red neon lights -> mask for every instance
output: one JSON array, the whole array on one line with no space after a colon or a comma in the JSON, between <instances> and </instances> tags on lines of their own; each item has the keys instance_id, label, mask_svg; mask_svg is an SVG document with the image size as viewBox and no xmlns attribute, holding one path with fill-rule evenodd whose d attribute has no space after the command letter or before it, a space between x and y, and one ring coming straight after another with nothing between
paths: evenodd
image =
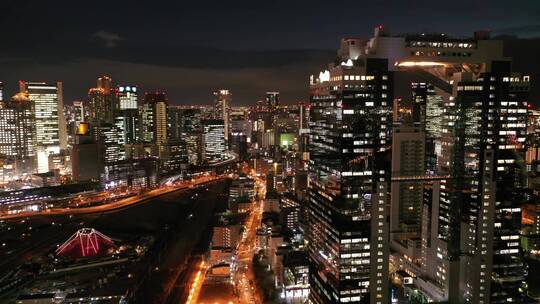
<instances>
[{"instance_id":1,"label":"red neon lights","mask_svg":"<svg viewBox=\"0 0 540 304\"><path fill-rule=\"evenodd\" d=\"M85 257L101 255L107 252L108 249L114 246L112 239L92 228L83 228L74 233L71 237L56 250L56 255L78 257Z\"/></svg>"}]
</instances>

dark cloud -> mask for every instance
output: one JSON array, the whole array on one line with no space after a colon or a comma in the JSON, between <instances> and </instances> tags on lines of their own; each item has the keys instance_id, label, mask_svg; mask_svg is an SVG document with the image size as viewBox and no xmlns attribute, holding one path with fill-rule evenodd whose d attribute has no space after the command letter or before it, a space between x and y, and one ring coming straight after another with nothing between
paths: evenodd
<instances>
[{"instance_id":1,"label":"dark cloud","mask_svg":"<svg viewBox=\"0 0 540 304\"><path fill-rule=\"evenodd\" d=\"M53 1L29 0L0 0L0 24L2 28L0 55L0 80L15 84L18 79L65 80L66 100L82 99L99 74L111 74L116 82L131 82L148 88L157 87L166 90L175 102L209 102L212 88L226 87L234 91L235 103L250 103L264 95L265 90L281 90L288 102L306 98L308 76L323 67L334 58L341 37L348 36L370 37L374 26L381 24L395 33L426 31L437 31L459 36L470 35L474 30L490 28L496 33L531 38L539 35L540 1L513 0L511 14L506 0L459 0L442 2L422 0L401 1L393 0L370 1L345 0L329 2L316 0L222 1L110 1L106 3L59 0ZM516 55L516 67L521 66L526 70L540 70L537 65L520 62L535 62L537 55L529 51L535 47L521 48L510 46ZM510 43L518 45L518 40Z\"/></svg>"},{"instance_id":2,"label":"dark cloud","mask_svg":"<svg viewBox=\"0 0 540 304\"><path fill-rule=\"evenodd\" d=\"M100 30L92 35L92 39L97 39L102 41L107 48L113 48L117 46L118 42L123 39L116 33L113 33L102 30Z\"/></svg>"}]
</instances>

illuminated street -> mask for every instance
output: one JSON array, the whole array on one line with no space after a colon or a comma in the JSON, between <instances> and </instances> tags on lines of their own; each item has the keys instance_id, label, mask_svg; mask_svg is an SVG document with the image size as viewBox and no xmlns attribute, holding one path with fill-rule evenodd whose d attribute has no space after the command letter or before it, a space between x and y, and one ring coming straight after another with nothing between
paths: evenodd
<instances>
[{"instance_id":1,"label":"illuminated street","mask_svg":"<svg viewBox=\"0 0 540 304\"><path fill-rule=\"evenodd\" d=\"M176 191L189 188L219 179L220 177L203 176L186 182L179 182L175 184L160 187L141 194L123 199L89 207L71 208L60 208L48 209L38 212L32 212L12 214L4 214L0 215L0 220L4 220L22 218L41 215L45 215L84 214L105 212L128 207L132 205L146 201L151 198L167 194Z\"/></svg>"},{"instance_id":2,"label":"illuminated street","mask_svg":"<svg viewBox=\"0 0 540 304\"><path fill-rule=\"evenodd\" d=\"M231 284L230 280L226 278L213 277L206 276L207 279L199 290L197 281L195 282L190 293L191 301L186 303L211 304L226 304L231 303L254 304L263 303L262 298L256 283L252 265L253 257L256 252L255 241L256 232L261 223L262 213L262 200L258 200L251 205L249 216L245 224L245 230L236 249L235 256L236 265ZM258 198L264 197L266 189L264 181L252 175L256 182L255 187Z\"/></svg>"},{"instance_id":3,"label":"illuminated street","mask_svg":"<svg viewBox=\"0 0 540 304\"><path fill-rule=\"evenodd\" d=\"M263 303L260 292L258 290L255 280L253 269L253 257L256 252L255 241L256 230L260 226L262 215L262 202L255 204L250 217L246 226L246 233L238 247L237 256L238 270L234 278L237 292L240 296L240 303Z\"/></svg>"}]
</instances>

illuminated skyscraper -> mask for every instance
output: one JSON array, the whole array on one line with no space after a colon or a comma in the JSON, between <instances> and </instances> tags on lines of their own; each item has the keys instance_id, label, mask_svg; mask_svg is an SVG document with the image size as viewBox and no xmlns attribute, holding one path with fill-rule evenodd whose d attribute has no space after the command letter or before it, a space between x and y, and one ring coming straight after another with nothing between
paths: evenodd
<instances>
[{"instance_id":1,"label":"illuminated skyscraper","mask_svg":"<svg viewBox=\"0 0 540 304\"><path fill-rule=\"evenodd\" d=\"M80 122L84 122L86 113L84 103L81 101L75 101L73 102L74 114L74 119L77 123L77 126Z\"/></svg>"},{"instance_id":2,"label":"illuminated skyscraper","mask_svg":"<svg viewBox=\"0 0 540 304\"><path fill-rule=\"evenodd\" d=\"M213 118L223 120L224 122L225 141L228 141L230 120L229 117L232 98L232 95L230 91L225 89L222 89L214 92L215 99L214 108L214 113Z\"/></svg>"},{"instance_id":3,"label":"illuminated skyscraper","mask_svg":"<svg viewBox=\"0 0 540 304\"><path fill-rule=\"evenodd\" d=\"M112 87L112 79L108 76L102 76L98 78L97 83L97 88L100 88L106 91L106 92L110 92Z\"/></svg>"},{"instance_id":4,"label":"illuminated skyscraper","mask_svg":"<svg viewBox=\"0 0 540 304\"><path fill-rule=\"evenodd\" d=\"M4 89L3 82L0 82L0 101L3 101L3 91Z\"/></svg>"},{"instance_id":5,"label":"illuminated skyscraper","mask_svg":"<svg viewBox=\"0 0 540 304\"><path fill-rule=\"evenodd\" d=\"M34 173L36 131L34 104L25 93L19 93L13 97L11 101L0 101L0 153L14 161L19 172Z\"/></svg>"},{"instance_id":6,"label":"illuminated skyscraper","mask_svg":"<svg viewBox=\"0 0 540 304\"><path fill-rule=\"evenodd\" d=\"M279 92L266 92L266 100L267 108L271 110L272 111L276 109L279 104Z\"/></svg>"},{"instance_id":7,"label":"illuminated skyscraper","mask_svg":"<svg viewBox=\"0 0 540 304\"><path fill-rule=\"evenodd\" d=\"M94 127L95 135L97 139L99 151L102 158L102 163L106 166L114 166L116 162L126 159L126 155L124 137L124 133L122 129L122 125L109 124L104 126Z\"/></svg>"},{"instance_id":8,"label":"illuminated skyscraper","mask_svg":"<svg viewBox=\"0 0 540 304\"><path fill-rule=\"evenodd\" d=\"M148 143L156 143L154 144L162 145L167 142L167 99L165 93L156 91L152 93L145 93L145 98L142 106L141 115L141 141Z\"/></svg>"},{"instance_id":9,"label":"illuminated skyscraper","mask_svg":"<svg viewBox=\"0 0 540 304\"><path fill-rule=\"evenodd\" d=\"M275 142L277 142L278 133L276 124L277 124L278 115L277 110L278 112L279 98L279 92L266 92L266 106L270 113L271 117L271 126L268 126L274 129L274 131L276 138Z\"/></svg>"},{"instance_id":10,"label":"illuminated skyscraper","mask_svg":"<svg viewBox=\"0 0 540 304\"><path fill-rule=\"evenodd\" d=\"M390 220L391 261L393 269L406 271L413 279L409 289L426 301L456 303L491 303L524 302L524 286L525 268L519 248L520 215L525 191L523 160L526 142L526 105L529 77L515 74L510 69L510 58L503 57L503 41L491 40L486 32L478 32L471 38L452 38L443 34L391 35L378 26L372 39L343 39L341 56L347 55L352 59L341 62L343 66L355 65L354 59L363 57L387 59L388 69L392 70L395 102L406 106L396 108L396 114L405 120L398 119L394 128L392 152L392 204ZM340 75L334 76L324 73L322 77L326 79L340 79ZM351 80L350 76L342 75L344 80Z\"/></svg>"},{"instance_id":11,"label":"illuminated skyscraper","mask_svg":"<svg viewBox=\"0 0 540 304\"><path fill-rule=\"evenodd\" d=\"M123 139L125 144L134 144L139 141L140 133L140 120L139 111L136 109L124 109L122 110L118 110L115 115L115 124L121 131L122 129Z\"/></svg>"},{"instance_id":12,"label":"illuminated skyscraper","mask_svg":"<svg viewBox=\"0 0 540 304\"><path fill-rule=\"evenodd\" d=\"M90 119L93 126L99 126L113 123L114 119L114 114L118 107L117 97L111 89L111 85L112 79L107 76L103 76L97 79L97 87L89 89L88 95L89 99L89 105Z\"/></svg>"},{"instance_id":13,"label":"illuminated skyscraper","mask_svg":"<svg viewBox=\"0 0 540 304\"><path fill-rule=\"evenodd\" d=\"M391 147L392 75L388 71L388 63L386 59L359 58L342 56L341 60L311 79L309 159L308 249L311 263L310 272L310 301L317 304L338 303L389 303L388 270L388 234L387 209L390 187L390 164L388 155ZM344 45L339 53L343 54L350 45Z\"/></svg>"},{"instance_id":14,"label":"illuminated skyscraper","mask_svg":"<svg viewBox=\"0 0 540 304\"><path fill-rule=\"evenodd\" d=\"M459 80L455 79L457 94L454 104L448 107L449 114L445 120L447 133L445 147L451 146L450 173L454 178L445 184L450 186L448 205L450 217L448 229L449 255L451 261L458 260L462 265L460 270L464 285L460 291L465 300L475 303L504 303L513 302L524 303L526 286L525 279L526 271L519 243L521 227L521 206L527 199L526 190L526 173L524 161L527 143L527 103L530 77L512 73L510 61L492 61L489 70L478 74L463 73ZM460 250L456 251L454 246L459 246ZM463 257L462 252L469 253ZM456 241L457 235L462 237Z\"/></svg>"},{"instance_id":15,"label":"illuminated skyscraper","mask_svg":"<svg viewBox=\"0 0 540 304\"><path fill-rule=\"evenodd\" d=\"M169 126L169 142L181 142L185 147L185 151L187 155L187 163L193 165L199 165L202 161L203 157L202 156L203 151L202 146L202 135L203 129L202 125L203 113L201 108L176 106L168 106Z\"/></svg>"},{"instance_id":16,"label":"illuminated skyscraper","mask_svg":"<svg viewBox=\"0 0 540 304\"><path fill-rule=\"evenodd\" d=\"M123 85L119 86L118 86L116 90L119 103L119 108L120 110L129 109L138 109L138 90L137 86Z\"/></svg>"},{"instance_id":17,"label":"illuminated skyscraper","mask_svg":"<svg viewBox=\"0 0 540 304\"><path fill-rule=\"evenodd\" d=\"M19 81L20 92L27 94L29 99L34 102L36 129L36 144L38 167L38 173L49 172L48 157L50 153L59 154L61 149L65 149L67 145L67 141L66 126L63 111L63 97L62 82L51 84L43 82L33 82Z\"/></svg>"},{"instance_id":18,"label":"illuminated skyscraper","mask_svg":"<svg viewBox=\"0 0 540 304\"><path fill-rule=\"evenodd\" d=\"M204 148L203 153L204 161L210 164L221 161L225 158L226 147L225 143L224 128L224 124L223 120L212 119L210 120L202 120L203 132L203 146Z\"/></svg>"}]
</instances>

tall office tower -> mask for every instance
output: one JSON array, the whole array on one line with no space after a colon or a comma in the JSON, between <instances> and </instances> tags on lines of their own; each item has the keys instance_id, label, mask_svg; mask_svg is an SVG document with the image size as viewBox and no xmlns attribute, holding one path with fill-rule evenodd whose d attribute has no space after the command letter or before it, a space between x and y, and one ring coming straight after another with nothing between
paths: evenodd
<instances>
[{"instance_id":1,"label":"tall office tower","mask_svg":"<svg viewBox=\"0 0 540 304\"><path fill-rule=\"evenodd\" d=\"M86 115L84 103L81 101L75 101L73 102L73 106L74 112L73 110L74 118L73 116L74 121L78 124L85 121L85 115Z\"/></svg>"},{"instance_id":2,"label":"tall office tower","mask_svg":"<svg viewBox=\"0 0 540 304\"><path fill-rule=\"evenodd\" d=\"M243 160L247 159L247 135L241 132L237 132L233 131L230 136L230 150L237 154L239 159L239 160Z\"/></svg>"},{"instance_id":3,"label":"tall office tower","mask_svg":"<svg viewBox=\"0 0 540 304\"><path fill-rule=\"evenodd\" d=\"M229 145L233 151L232 146L233 145L231 136L237 136L236 140L235 149L237 149L238 139L243 136L245 136L243 146L247 147L247 143L251 142L252 132L252 125L248 118L249 109L246 107L235 107L231 108L230 119L230 127L229 125L230 139L231 143Z\"/></svg>"},{"instance_id":4,"label":"tall office tower","mask_svg":"<svg viewBox=\"0 0 540 304\"><path fill-rule=\"evenodd\" d=\"M188 158L188 164L193 165L200 165L203 161L203 153L202 132L200 133L188 133L185 135L186 151Z\"/></svg>"},{"instance_id":5,"label":"tall office tower","mask_svg":"<svg viewBox=\"0 0 540 304\"><path fill-rule=\"evenodd\" d=\"M66 105L64 108L64 113L66 120L67 132L68 136L68 140L70 147L74 143L75 137L77 133L80 123L84 122L88 118L85 118L86 113L84 103L81 101L73 101L73 105Z\"/></svg>"},{"instance_id":6,"label":"tall office tower","mask_svg":"<svg viewBox=\"0 0 540 304\"><path fill-rule=\"evenodd\" d=\"M525 277L526 271L520 250L521 206L527 200L524 162L526 149L527 125L527 103L530 77L512 73L510 61L492 61L488 70L479 74L463 73L456 81L457 96L454 104L447 109L453 116L447 123L454 122L453 134L449 134L450 144L454 145L450 167L450 173L456 178L450 181L449 201L450 213L449 229L450 233L449 244L461 245L461 252L468 253L460 259L462 276L464 280L464 299L473 303L504 303L513 302L524 303ZM450 262L458 252L449 251ZM461 225L454 219L461 218ZM457 235L462 237L458 244Z\"/></svg>"},{"instance_id":7,"label":"tall office tower","mask_svg":"<svg viewBox=\"0 0 540 304\"><path fill-rule=\"evenodd\" d=\"M181 123L181 132L184 133L192 133L201 132L201 128L202 114L200 109L185 109L182 116Z\"/></svg>"},{"instance_id":8,"label":"tall office tower","mask_svg":"<svg viewBox=\"0 0 540 304\"><path fill-rule=\"evenodd\" d=\"M184 113L184 109L178 106L168 106L167 111L169 131L169 138L172 140L180 140L182 137L182 117Z\"/></svg>"},{"instance_id":9,"label":"tall office tower","mask_svg":"<svg viewBox=\"0 0 540 304\"><path fill-rule=\"evenodd\" d=\"M309 151L308 147L309 137L309 110L310 112L309 104L303 102L299 102L299 127L298 131L299 135L299 160L300 158L299 166L298 170L306 171L308 167L309 159Z\"/></svg>"},{"instance_id":10,"label":"tall office tower","mask_svg":"<svg viewBox=\"0 0 540 304\"><path fill-rule=\"evenodd\" d=\"M113 165L117 162L126 159L126 155L124 137L124 133L120 125L112 124L107 125L94 127L95 137L97 138L98 148L101 158L101 163L107 167Z\"/></svg>"},{"instance_id":11,"label":"tall office tower","mask_svg":"<svg viewBox=\"0 0 540 304\"><path fill-rule=\"evenodd\" d=\"M111 88L112 79L106 75L98 78L96 87L90 88L88 92L89 102L89 114L90 120L93 126L100 126L106 124L110 124L114 122L114 112L119 108L116 96Z\"/></svg>"},{"instance_id":12,"label":"tall office tower","mask_svg":"<svg viewBox=\"0 0 540 304\"><path fill-rule=\"evenodd\" d=\"M117 86L116 91L119 106L119 110L130 109L138 109L138 90L137 86L125 85Z\"/></svg>"},{"instance_id":13,"label":"tall office tower","mask_svg":"<svg viewBox=\"0 0 540 304\"><path fill-rule=\"evenodd\" d=\"M229 132L230 132L229 128L230 118L229 120L230 108L232 99L232 95L230 91L225 89L222 89L214 92L215 99L214 106L214 111L213 118L223 120L224 122L225 141L228 141Z\"/></svg>"},{"instance_id":14,"label":"tall office tower","mask_svg":"<svg viewBox=\"0 0 540 304\"><path fill-rule=\"evenodd\" d=\"M19 172L33 173L35 169L34 164L36 132L34 104L25 93L18 93L9 101L0 101L0 153L15 161L16 166Z\"/></svg>"},{"instance_id":15,"label":"tall office tower","mask_svg":"<svg viewBox=\"0 0 540 304\"><path fill-rule=\"evenodd\" d=\"M82 122L79 126L75 135L71 152L72 168L72 172L73 180L77 182L96 180L98 180L101 172L102 166L100 163L98 146L90 132L90 128L88 123Z\"/></svg>"},{"instance_id":16,"label":"tall office tower","mask_svg":"<svg viewBox=\"0 0 540 304\"><path fill-rule=\"evenodd\" d=\"M180 140L183 136L183 124L185 112L186 114L188 110L199 110L197 109L187 109L181 106L173 106L169 105L167 109L168 122L169 130L169 139L174 140ZM187 116L191 116L188 113Z\"/></svg>"},{"instance_id":17,"label":"tall office tower","mask_svg":"<svg viewBox=\"0 0 540 304\"><path fill-rule=\"evenodd\" d=\"M168 141L165 146L163 151L160 156L161 160L162 172L174 172L178 173L186 169L189 162L187 151L186 140L177 140L175 141Z\"/></svg>"},{"instance_id":18,"label":"tall office tower","mask_svg":"<svg viewBox=\"0 0 540 304\"><path fill-rule=\"evenodd\" d=\"M118 110L115 115L115 125L122 131L124 143L127 144L134 144L139 141L140 131L140 122L139 111L136 109L124 109L122 110Z\"/></svg>"},{"instance_id":19,"label":"tall office tower","mask_svg":"<svg viewBox=\"0 0 540 304\"><path fill-rule=\"evenodd\" d=\"M229 117L231 121L236 120L247 120L248 118L249 108L245 107L231 107Z\"/></svg>"},{"instance_id":20,"label":"tall office tower","mask_svg":"<svg viewBox=\"0 0 540 304\"><path fill-rule=\"evenodd\" d=\"M49 163L48 158L49 154L59 154L61 149L67 148L67 141L66 126L63 111L63 97L62 82L51 84L43 82L33 82L19 81L20 93L27 94L29 99L34 102L36 129L36 149L38 173L49 172Z\"/></svg>"},{"instance_id":21,"label":"tall office tower","mask_svg":"<svg viewBox=\"0 0 540 304\"><path fill-rule=\"evenodd\" d=\"M222 161L224 159L226 150L225 135L224 131L225 129L223 120L215 119L208 120L202 120L203 132L202 140L203 144L203 156L204 162L210 164Z\"/></svg>"},{"instance_id":22,"label":"tall office tower","mask_svg":"<svg viewBox=\"0 0 540 304\"><path fill-rule=\"evenodd\" d=\"M271 117L271 127L275 130L275 126L278 115L277 110L278 112L279 98L279 92L266 92L266 105L270 113ZM277 138L277 132L275 132Z\"/></svg>"},{"instance_id":23,"label":"tall office tower","mask_svg":"<svg viewBox=\"0 0 540 304\"><path fill-rule=\"evenodd\" d=\"M183 142L187 156L187 163L193 165L199 165L202 161L203 157L202 156L203 151L202 146L202 134L203 130L201 121L202 121L204 115L201 108L195 107L173 106L169 106L167 110L169 121L169 140L173 142Z\"/></svg>"},{"instance_id":24,"label":"tall office tower","mask_svg":"<svg viewBox=\"0 0 540 304\"><path fill-rule=\"evenodd\" d=\"M368 40L344 39L341 45L353 45L341 55L388 59L388 68L393 71L395 99L411 106L402 114L417 123L409 134L394 134L392 192L392 206L391 222L392 237L402 248L392 246L392 268L403 270L412 277L412 286L405 289L415 290L415 295L427 301L458 303L490 303L523 302L520 286L524 276L523 266L518 247L520 206L523 200L523 169L521 164L524 153L527 77L515 76L510 69L510 59L503 56L503 45L501 41L491 40L486 32L477 32L472 38L458 39L439 34L391 36L380 27L375 30L375 36ZM419 194L416 190L419 184L423 184L423 203L419 212ZM402 132L403 125L394 130ZM421 134L426 133L423 144Z\"/></svg>"},{"instance_id":25,"label":"tall office tower","mask_svg":"<svg viewBox=\"0 0 540 304\"><path fill-rule=\"evenodd\" d=\"M107 123L109 119L109 113L112 114L112 113L108 107L107 96L106 92L100 88L90 88L88 92L89 106L90 113L89 115L89 119L92 125L98 126Z\"/></svg>"},{"instance_id":26,"label":"tall office tower","mask_svg":"<svg viewBox=\"0 0 540 304\"><path fill-rule=\"evenodd\" d=\"M112 86L112 79L108 76L102 76L98 78L97 83L97 88L100 88L107 92L111 92Z\"/></svg>"},{"instance_id":27,"label":"tall office tower","mask_svg":"<svg viewBox=\"0 0 540 304\"><path fill-rule=\"evenodd\" d=\"M278 107L279 103L279 92L266 92L266 104L267 108L271 111L273 111Z\"/></svg>"},{"instance_id":28,"label":"tall office tower","mask_svg":"<svg viewBox=\"0 0 540 304\"><path fill-rule=\"evenodd\" d=\"M388 155L391 146L392 76L388 71L388 60L342 55L338 62L330 64L328 70L321 72L317 78L311 77L310 85L309 190L307 241L310 260L310 299L312 303L389 303L388 292L388 224L386 219L390 182L390 164ZM355 45L347 44L338 53L343 54Z\"/></svg>"},{"instance_id":29,"label":"tall office tower","mask_svg":"<svg viewBox=\"0 0 540 304\"><path fill-rule=\"evenodd\" d=\"M164 144L167 140L167 99L165 93L156 91L152 93L145 93L145 98L142 106L141 115L141 141L148 143L154 143L160 145Z\"/></svg>"},{"instance_id":30,"label":"tall office tower","mask_svg":"<svg viewBox=\"0 0 540 304\"><path fill-rule=\"evenodd\" d=\"M3 91L4 89L3 82L0 82L0 101L3 101Z\"/></svg>"}]
</instances>

